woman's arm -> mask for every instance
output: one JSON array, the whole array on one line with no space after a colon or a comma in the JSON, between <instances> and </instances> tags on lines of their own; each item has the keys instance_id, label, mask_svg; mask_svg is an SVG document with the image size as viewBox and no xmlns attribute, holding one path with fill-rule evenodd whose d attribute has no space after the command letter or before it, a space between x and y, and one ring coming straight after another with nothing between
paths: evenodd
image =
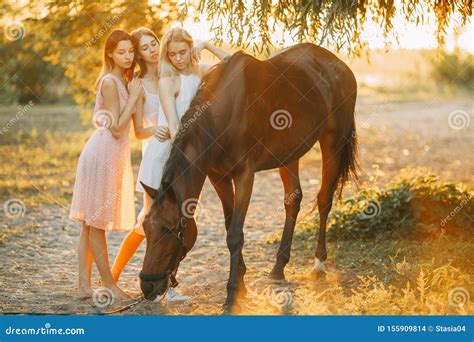
<instances>
[{"instance_id":1,"label":"woman's arm","mask_svg":"<svg viewBox=\"0 0 474 342\"><path fill-rule=\"evenodd\" d=\"M124 109L120 114L120 108L118 91L116 82L106 77L103 81L101 90L104 104L104 108L112 114L112 122L109 128L114 138L119 138L126 127L134 111L136 103L141 93L139 80L134 79L132 82L130 96Z\"/></svg>"},{"instance_id":2,"label":"woman's arm","mask_svg":"<svg viewBox=\"0 0 474 342\"><path fill-rule=\"evenodd\" d=\"M157 126L144 127L143 122L144 124L144 119L143 112L145 97L146 95L142 93L142 94L139 98L136 103L135 112L133 115L133 119L135 138L143 140L153 136Z\"/></svg>"},{"instance_id":3,"label":"woman's arm","mask_svg":"<svg viewBox=\"0 0 474 342\"><path fill-rule=\"evenodd\" d=\"M208 42L204 42L199 44L196 46L196 53L198 53L198 59L200 59L200 54L202 50L206 49L213 54L222 61L224 59L229 56L230 56L230 53L217 47L214 45Z\"/></svg>"},{"instance_id":4,"label":"woman's arm","mask_svg":"<svg viewBox=\"0 0 474 342\"><path fill-rule=\"evenodd\" d=\"M162 77L159 81L159 95L162 106L168 122L171 139L173 141L178 131L180 126L180 121L176 109L176 86L175 79L171 77Z\"/></svg>"},{"instance_id":5,"label":"woman's arm","mask_svg":"<svg viewBox=\"0 0 474 342\"><path fill-rule=\"evenodd\" d=\"M222 61L223 60L231 55L230 53L219 48L208 42L204 42L197 45L196 46L193 51L194 56L193 57L199 61L201 57L201 53L203 49L207 49L209 51L217 57ZM199 71L200 75L199 75L201 79L207 74L212 67L212 65L204 64L200 63L202 64L199 64Z\"/></svg>"}]
</instances>

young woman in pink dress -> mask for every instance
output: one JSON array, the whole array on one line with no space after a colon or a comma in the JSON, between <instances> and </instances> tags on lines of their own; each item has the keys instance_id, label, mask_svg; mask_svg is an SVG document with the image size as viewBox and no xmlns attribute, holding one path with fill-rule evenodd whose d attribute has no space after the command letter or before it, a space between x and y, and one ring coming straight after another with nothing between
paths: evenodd
<instances>
[{"instance_id":1,"label":"young woman in pink dress","mask_svg":"<svg viewBox=\"0 0 474 342\"><path fill-rule=\"evenodd\" d=\"M131 297L118 287L112 276L109 264L105 231L119 231L133 229L135 221L133 177L130 158L129 132L130 122L136 103L143 91L139 79L132 79L134 66L134 52L131 36L126 31L118 29L110 33L106 40L103 52L103 68L96 84L97 93L93 119L96 129L85 145L79 158L70 213L70 219L83 223L78 249L79 282L78 298L88 298L92 296L91 279L92 262L95 261L104 287L108 288L115 299L126 299Z\"/></svg>"}]
</instances>

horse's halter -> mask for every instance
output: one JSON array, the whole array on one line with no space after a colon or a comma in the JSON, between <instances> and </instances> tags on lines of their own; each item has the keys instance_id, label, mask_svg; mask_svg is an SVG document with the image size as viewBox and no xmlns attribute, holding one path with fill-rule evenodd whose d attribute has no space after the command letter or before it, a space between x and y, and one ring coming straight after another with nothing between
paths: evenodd
<instances>
[{"instance_id":1,"label":"horse's halter","mask_svg":"<svg viewBox=\"0 0 474 342\"><path fill-rule=\"evenodd\" d=\"M178 245L174 251L171 258L165 271L159 273L153 274L141 272L139 274L139 278L144 281L155 282L153 281L168 280L169 282L169 287L176 287L178 283L175 277L179 264L185 257L187 253L187 247L186 243L184 239L184 235L187 222L186 221L186 217L183 216L181 212L181 197L179 192L175 190L172 185L172 190L173 190L177 198L179 214L178 227L178 233L177 235ZM182 256L178 261L178 256L180 251L183 251Z\"/></svg>"}]
</instances>

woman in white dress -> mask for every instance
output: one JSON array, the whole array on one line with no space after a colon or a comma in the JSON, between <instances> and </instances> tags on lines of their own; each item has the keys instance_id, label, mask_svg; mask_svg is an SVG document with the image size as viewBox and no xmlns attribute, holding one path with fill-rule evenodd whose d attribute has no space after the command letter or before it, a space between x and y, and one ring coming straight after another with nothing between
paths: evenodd
<instances>
[{"instance_id":1,"label":"woman in white dress","mask_svg":"<svg viewBox=\"0 0 474 342\"><path fill-rule=\"evenodd\" d=\"M158 139L164 141L170 138L166 120L162 112L160 118L161 105L158 92L158 70L159 52L160 46L158 37L150 30L146 28L135 29L131 34L135 52L135 58L140 67L140 72L138 76L140 78L143 89L142 95L137 102L133 117L135 136L142 141L142 158L150 141ZM122 243L121 247L112 267L112 273L113 279L117 282L122 271L137 249L145 237L142 227L142 223L145 215L151 203L151 199L145 192L142 197L144 205L137 219L137 223L132 231L127 235ZM140 183L138 181L136 191L144 192Z\"/></svg>"},{"instance_id":2,"label":"woman in white dress","mask_svg":"<svg viewBox=\"0 0 474 342\"><path fill-rule=\"evenodd\" d=\"M212 66L199 63L200 55L203 49L207 49L222 61L229 53L214 46L208 42L201 43L195 47L191 36L184 28L172 28L163 38L160 55L160 69L159 92L160 98L168 123L169 130L171 137L171 141L174 141L180 125L180 120L188 108L196 92L202 78L209 70ZM158 188L161 181L161 174L158 182L153 184L143 183L155 189Z\"/></svg>"}]
</instances>

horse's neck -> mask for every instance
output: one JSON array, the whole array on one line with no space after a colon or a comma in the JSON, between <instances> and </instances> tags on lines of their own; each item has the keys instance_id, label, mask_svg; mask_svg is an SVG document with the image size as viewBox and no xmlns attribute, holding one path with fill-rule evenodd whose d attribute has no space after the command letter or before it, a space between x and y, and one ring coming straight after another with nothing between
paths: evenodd
<instances>
[{"instance_id":1,"label":"horse's neck","mask_svg":"<svg viewBox=\"0 0 474 342\"><path fill-rule=\"evenodd\" d=\"M199 199L199 197L203 188L205 180L207 176L207 169L204 167L192 162L187 170L179 177L179 181L176 183L179 190L182 195L182 201L193 199Z\"/></svg>"}]
</instances>

